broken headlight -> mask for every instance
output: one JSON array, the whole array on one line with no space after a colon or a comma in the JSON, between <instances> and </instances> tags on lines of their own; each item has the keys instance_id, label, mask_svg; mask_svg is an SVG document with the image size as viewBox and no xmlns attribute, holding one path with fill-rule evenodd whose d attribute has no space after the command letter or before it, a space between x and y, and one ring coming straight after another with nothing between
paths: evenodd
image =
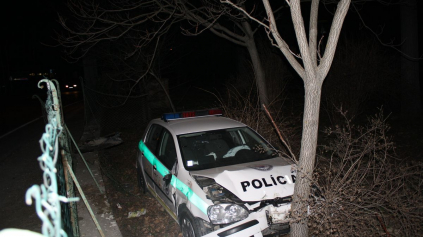
<instances>
[{"instance_id":1,"label":"broken headlight","mask_svg":"<svg viewBox=\"0 0 423 237\"><path fill-rule=\"evenodd\" d=\"M206 194L208 199L212 200L214 204L219 203L232 203L230 202L238 203L242 202L238 197L228 190L217 183L216 183L214 179L204 177L200 176L194 176L195 179L199 185Z\"/></svg>"},{"instance_id":2,"label":"broken headlight","mask_svg":"<svg viewBox=\"0 0 423 237\"><path fill-rule=\"evenodd\" d=\"M239 221L244 219L248 217L249 213L246 208L240 205L236 204L215 204L217 205L212 205L208 207L208 216L213 224L227 224Z\"/></svg>"}]
</instances>

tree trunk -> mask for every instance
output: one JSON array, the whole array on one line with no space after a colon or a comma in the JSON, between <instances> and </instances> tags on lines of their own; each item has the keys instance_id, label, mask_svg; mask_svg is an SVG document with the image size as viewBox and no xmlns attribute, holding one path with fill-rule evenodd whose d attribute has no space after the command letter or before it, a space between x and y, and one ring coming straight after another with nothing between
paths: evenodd
<instances>
[{"instance_id":1,"label":"tree trunk","mask_svg":"<svg viewBox=\"0 0 423 237\"><path fill-rule=\"evenodd\" d=\"M265 104L267 107L269 104L268 97L265 78L265 73L261 63L254 37L250 24L246 21L242 24L248 38L246 41L246 47L249 53L253 66L255 74L255 78L260 100L260 104Z\"/></svg>"},{"instance_id":2,"label":"tree trunk","mask_svg":"<svg viewBox=\"0 0 423 237\"><path fill-rule=\"evenodd\" d=\"M406 0L404 4L401 5L401 41L403 42L401 49L404 54L415 59L413 60L404 56L401 59L401 115L404 119L409 120L422 115L419 79L419 61L415 58L419 57L418 40L418 29L417 6L417 0Z\"/></svg>"},{"instance_id":3,"label":"tree trunk","mask_svg":"<svg viewBox=\"0 0 423 237\"><path fill-rule=\"evenodd\" d=\"M305 83L305 99L301 148L298 168L299 166L297 181L295 185L294 196L292 206L293 223L291 225L291 237L308 236L308 221L307 212L308 205L307 201L310 193L310 185L315 162L318 133L319 116L322 80L315 78L311 78L307 81L310 83Z\"/></svg>"}]
</instances>

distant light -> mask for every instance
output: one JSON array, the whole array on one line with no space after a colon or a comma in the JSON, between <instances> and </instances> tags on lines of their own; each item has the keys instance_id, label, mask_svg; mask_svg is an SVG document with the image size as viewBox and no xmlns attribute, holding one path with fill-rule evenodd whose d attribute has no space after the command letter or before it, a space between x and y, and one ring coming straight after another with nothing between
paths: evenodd
<instances>
[{"instance_id":1,"label":"distant light","mask_svg":"<svg viewBox=\"0 0 423 237\"><path fill-rule=\"evenodd\" d=\"M68 88L70 86L67 85L64 87Z\"/></svg>"},{"instance_id":2,"label":"distant light","mask_svg":"<svg viewBox=\"0 0 423 237\"><path fill-rule=\"evenodd\" d=\"M77 85L72 85L75 87L77 87Z\"/></svg>"},{"instance_id":3,"label":"distant light","mask_svg":"<svg viewBox=\"0 0 423 237\"><path fill-rule=\"evenodd\" d=\"M170 52L171 51L174 49L170 48Z\"/></svg>"}]
</instances>

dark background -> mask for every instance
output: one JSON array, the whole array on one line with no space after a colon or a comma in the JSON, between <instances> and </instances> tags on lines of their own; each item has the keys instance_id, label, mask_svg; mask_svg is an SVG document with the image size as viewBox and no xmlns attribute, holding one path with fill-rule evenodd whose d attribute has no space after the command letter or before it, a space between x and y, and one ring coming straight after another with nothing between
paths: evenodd
<instances>
[{"instance_id":1,"label":"dark background","mask_svg":"<svg viewBox=\"0 0 423 237\"><path fill-rule=\"evenodd\" d=\"M55 1L38 0L22 2L11 1L2 6L1 25L3 34L0 40L0 96L21 96L30 97L35 93L39 93L36 84L41 77L55 78L64 83L71 81L78 82L78 78L83 75L82 60L70 63L55 39L57 33L64 32L58 21L58 12L64 15L69 14L65 5L66 1ZM219 89L235 75L239 73L239 67L236 66L240 59L246 57L243 49L206 31L202 35L194 37L183 36L177 29L172 32L168 48L173 51L167 56L171 59L174 55L178 63L174 65L170 75L163 75L170 78L171 87L177 86L188 81L192 85L209 89L217 88ZM355 5L364 21L380 38L383 42L397 45L401 44L399 5L386 5L374 2L361 5ZM342 37L353 37L365 35L372 38L372 34L363 25L353 7L351 7L344 24ZM319 14L319 27L321 31L329 31L331 15L334 5L327 7L321 7ZM291 36L295 34L289 24L283 25L284 16L289 18L289 14L284 14L279 26L282 30L283 35L294 50L296 46ZM28 81L10 81L11 78L28 78ZM263 33L260 39L262 43L269 44ZM418 1L419 11L418 15L422 14L422 2ZM422 27L419 27L419 39L423 38ZM301 83L297 80L291 81L301 87ZM419 16L419 24L423 25L423 18ZM394 54L396 50L386 49ZM423 54L421 46L419 55ZM308 11L305 6L304 11Z\"/></svg>"},{"instance_id":2,"label":"dark background","mask_svg":"<svg viewBox=\"0 0 423 237\"><path fill-rule=\"evenodd\" d=\"M44 77L57 79L62 86L68 83L80 85L80 77L84 77L83 60L70 62L68 56L63 52L64 48L59 46L56 39L57 35L64 32L58 21L58 13L65 16L69 13L64 1L37 0L24 2L7 2L2 9L1 19L2 36L0 40L0 99L1 117L0 134L4 134L42 115L38 101L31 97L37 93L42 99L46 92L36 86L38 81ZM246 63L249 59L245 49L206 31L198 36L183 36L177 24L164 39L165 45L162 55L162 78L166 79L173 100L177 109L182 110L209 106L217 103L216 98L210 95L207 91L220 95L228 85L241 86L237 84L247 71L251 71L251 66ZM367 42L371 39L376 42L375 36L363 24L360 18L377 34L383 43L393 43L394 47L385 46L381 42L373 44L384 53L372 61L377 63L385 60L387 55L395 59L393 73L398 73L400 55L396 49L400 49L401 40L400 31L400 6L395 4L389 5L374 2L352 6L345 20L336 55L346 57L342 50L346 48L352 51L360 51L350 42ZM287 65L278 49L271 47L265 33L261 30L257 35L257 44L285 62L286 73L280 76L288 82L285 89L289 103L296 113L301 114L303 93L302 82L289 65ZM384 106L388 113L400 114L400 74L392 76L398 79L389 91L384 87L376 88L373 94L379 96L365 105L372 108ZM279 25L280 31L295 53L298 53L289 14L282 14ZM319 30L321 34L327 33L330 27L330 21L336 5L320 6L319 17ZM335 72L344 70L347 77L354 70L336 62L340 61L336 58L326 81L325 85L335 82L342 74ZM69 92L64 90L64 104L82 100L82 92L78 90ZM106 74L107 67L99 61L98 72ZM418 15L422 16L422 2L418 0ZM423 29L419 26L419 39L423 39ZM306 24L308 8L304 6L304 15ZM419 25L423 25L423 17L419 17ZM419 55L423 55L423 47L419 47ZM263 60L263 64L269 65L273 62ZM379 67L376 72L389 71ZM422 84L422 73L420 73L420 88ZM323 88L323 96L329 94ZM423 63L419 59L421 72ZM392 96L387 99L387 94ZM374 110L365 112L373 113Z\"/></svg>"},{"instance_id":3,"label":"dark background","mask_svg":"<svg viewBox=\"0 0 423 237\"><path fill-rule=\"evenodd\" d=\"M33 0L24 2L14 1L5 3L1 9L0 66L0 143L6 147L11 142L15 144L27 142L21 138L25 133L38 134L27 144L32 144L34 151L38 149L38 138L41 134L42 127L35 131L21 129L22 134L13 134L14 139L7 142L8 133L42 115L39 101L31 97L36 94L44 99L45 91L36 87L38 82L42 77L55 78L62 84L70 82L80 85L80 76L84 77L83 60L71 63L63 52L63 48L57 47L56 34L64 31L58 22L58 12L64 15L68 14L64 1ZM223 95L230 84L240 89L243 85L239 83L251 70L245 49L215 36L207 31L198 36L192 37L183 36L176 26L165 39L167 49L162 55L162 78L167 79L169 90L177 110L198 109L217 104L216 98L203 90ZM401 143L399 147L404 153L418 159L422 158L420 147L423 142L421 134L421 121L415 121L419 127L395 119L400 111L400 77L398 73L400 54L395 50L376 42L372 33L364 27L356 12L351 8L345 20L339 43L335 60L325 85L344 78L348 79L354 76L353 64L363 64L363 57L351 58L354 52L362 52L365 56L367 51L361 51L360 42L371 42L370 48L375 48L380 56L372 58L374 75L366 71L369 80L375 79L384 72L395 74L391 77L399 81L387 81L383 84L394 84L384 87L377 85L371 93L376 96L364 102L364 115L373 114L376 108L383 105L387 113L392 113L391 120L395 126L392 132ZM137 109L116 112L122 117L103 116L112 120L109 127L101 129L108 132L122 131L123 145L103 152L102 156L110 160L108 170L119 180L125 183L136 183L133 166L133 154L126 155L134 150L144 127L134 127L134 123L122 121L132 116L134 120L140 120L142 116L157 116L157 114L144 114ZM399 6L372 2L357 6L366 24L377 33L383 42L397 45L401 43ZM282 78L289 81L284 90L286 98L281 110L295 114L294 126L301 124L303 91L302 82L288 65ZM297 53L293 31L288 14L284 14L280 20L280 29L293 51ZM110 183L107 188L113 192L112 203L122 202L140 205L139 200L127 194ZM319 30L323 33L329 30L334 4L330 7L320 7ZM82 90L64 91L62 98L65 106L83 99ZM266 48L269 55L282 58L278 49L270 47L265 34L260 32L257 39L261 48ZM13 165L17 159L9 160L14 157L20 158L22 150L10 146L12 150L16 150L13 157L6 154L4 160ZM360 92L352 89L358 86L353 81L351 85L345 84L341 97L347 97L348 91ZM120 229L126 233L135 233L136 229L128 230L127 226L141 226L134 220L128 220L133 221ZM326 104L322 104L321 124L328 124ZM373 65L385 65L387 59L393 57L393 68L377 68ZM109 69L99 61L98 69L99 73L107 74ZM422 2L418 1L418 15L422 16ZM171 110L168 106L161 106L159 112L167 112ZM423 27L419 27L419 38L423 39ZM419 17L419 26L423 25L423 17ZM271 65L273 61L264 61L264 65ZM119 130L115 127L111 127L113 122L119 125ZM13 179L20 179L19 174L14 174ZM420 88L422 85L422 73L420 73ZM328 89L324 88L323 95L328 94ZM34 160L39 152L32 154ZM127 215L121 210L120 216ZM23 202L15 206L24 206ZM419 55L423 54L421 46ZM161 95L153 99L165 97ZM420 60L420 70L423 64ZM13 80L19 77L23 80ZM33 207L28 207L30 213ZM35 177L41 177L38 173Z\"/></svg>"}]
</instances>

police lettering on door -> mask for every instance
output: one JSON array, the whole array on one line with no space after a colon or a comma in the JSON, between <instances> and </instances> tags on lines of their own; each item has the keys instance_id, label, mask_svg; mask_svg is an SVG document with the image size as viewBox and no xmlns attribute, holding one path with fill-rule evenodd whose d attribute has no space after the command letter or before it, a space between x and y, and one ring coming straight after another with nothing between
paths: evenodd
<instances>
[{"instance_id":1,"label":"police lettering on door","mask_svg":"<svg viewBox=\"0 0 423 237\"><path fill-rule=\"evenodd\" d=\"M244 192L246 192L248 188L252 188L259 189L267 187L275 186L280 185L291 184L295 183L296 179L296 175L291 175L291 178L287 175L283 176L277 176L275 177L271 174L269 178L255 179L254 179L250 181L243 181L240 183Z\"/></svg>"}]
</instances>

